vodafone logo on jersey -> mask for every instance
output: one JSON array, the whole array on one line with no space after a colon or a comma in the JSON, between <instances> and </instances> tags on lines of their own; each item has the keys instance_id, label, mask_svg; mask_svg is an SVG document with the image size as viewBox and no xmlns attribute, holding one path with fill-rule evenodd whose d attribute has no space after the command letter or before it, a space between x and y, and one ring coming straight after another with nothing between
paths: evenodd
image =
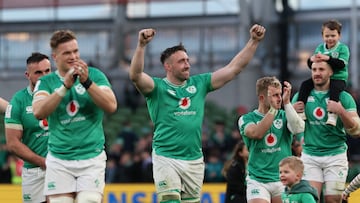
<instances>
[{"instance_id":1,"label":"vodafone logo on jersey","mask_svg":"<svg viewBox=\"0 0 360 203\"><path fill-rule=\"evenodd\" d=\"M278 143L277 138L274 134L270 133L271 134L267 134L265 137L265 139L266 145L271 147L275 145L276 145L277 141Z\"/></svg>"},{"instance_id":2,"label":"vodafone logo on jersey","mask_svg":"<svg viewBox=\"0 0 360 203\"><path fill-rule=\"evenodd\" d=\"M184 110L189 108L191 104L191 101L189 97L183 97L185 98L181 98L179 102L179 107Z\"/></svg>"},{"instance_id":3,"label":"vodafone logo on jersey","mask_svg":"<svg viewBox=\"0 0 360 203\"><path fill-rule=\"evenodd\" d=\"M47 130L48 130L48 123L47 119L42 119L44 120L39 120L39 125L42 129Z\"/></svg>"},{"instance_id":4,"label":"vodafone logo on jersey","mask_svg":"<svg viewBox=\"0 0 360 203\"><path fill-rule=\"evenodd\" d=\"M66 112L67 110L68 115L72 116L76 115L77 111L78 113L79 107L79 103L75 100L73 100L69 102L66 107Z\"/></svg>"},{"instance_id":5,"label":"vodafone logo on jersey","mask_svg":"<svg viewBox=\"0 0 360 203\"><path fill-rule=\"evenodd\" d=\"M326 113L324 109L320 107L318 107L313 110L313 115L316 119L321 120L324 118Z\"/></svg>"}]
</instances>

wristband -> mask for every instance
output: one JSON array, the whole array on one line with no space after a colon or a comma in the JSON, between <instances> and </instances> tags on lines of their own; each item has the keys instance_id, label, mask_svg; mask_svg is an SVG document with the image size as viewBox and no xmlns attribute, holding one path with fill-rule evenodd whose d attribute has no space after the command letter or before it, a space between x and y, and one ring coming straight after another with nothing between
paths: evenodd
<instances>
[{"instance_id":1,"label":"wristband","mask_svg":"<svg viewBox=\"0 0 360 203\"><path fill-rule=\"evenodd\" d=\"M271 106L268 112L269 113L275 116L277 114L278 110L272 107Z\"/></svg>"},{"instance_id":2,"label":"wristband","mask_svg":"<svg viewBox=\"0 0 360 203\"><path fill-rule=\"evenodd\" d=\"M63 82L62 86L63 85L68 91L70 88L66 87L65 83Z\"/></svg>"},{"instance_id":3,"label":"wristband","mask_svg":"<svg viewBox=\"0 0 360 203\"><path fill-rule=\"evenodd\" d=\"M86 90L92 85L93 81L88 77L86 81L80 84L82 84L82 85Z\"/></svg>"},{"instance_id":4,"label":"wristband","mask_svg":"<svg viewBox=\"0 0 360 203\"><path fill-rule=\"evenodd\" d=\"M67 89L63 83L60 87L55 90L55 91L60 97L64 97L67 91Z\"/></svg>"}]
</instances>

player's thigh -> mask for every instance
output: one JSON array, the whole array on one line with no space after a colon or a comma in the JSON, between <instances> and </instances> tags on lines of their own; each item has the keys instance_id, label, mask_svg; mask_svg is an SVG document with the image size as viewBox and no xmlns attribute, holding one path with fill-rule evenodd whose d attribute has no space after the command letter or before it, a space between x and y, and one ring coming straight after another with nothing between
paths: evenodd
<instances>
[{"instance_id":1,"label":"player's thigh","mask_svg":"<svg viewBox=\"0 0 360 203\"><path fill-rule=\"evenodd\" d=\"M183 185L182 192L181 196L183 201L188 200L184 202L198 202L200 201L201 193L204 177L205 164L204 163L203 158L201 158L197 160L186 161L182 161L181 165L184 166L183 171L182 179Z\"/></svg>"},{"instance_id":2,"label":"player's thigh","mask_svg":"<svg viewBox=\"0 0 360 203\"><path fill-rule=\"evenodd\" d=\"M40 168L40 167L35 167L37 168L31 168L29 169L23 168L22 173L22 192L23 202L32 203L46 202L46 198L44 194L45 171Z\"/></svg>"},{"instance_id":3,"label":"player's thigh","mask_svg":"<svg viewBox=\"0 0 360 203\"><path fill-rule=\"evenodd\" d=\"M75 173L77 177L77 192L86 191L96 192L102 194L105 186L105 178L106 158L106 154L104 151L97 156L93 158L82 160L77 161L80 167L76 169Z\"/></svg>"},{"instance_id":4,"label":"player's thigh","mask_svg":"<svg viewBox=\"0 0 360 203\"><path fill-rule=\"evenodd\" d=\"M345 185L348 172L348 162L346 153L342 153L334 156L329 156L327 160L326 161L326 166L324 170L325 188L325 192L324 190L325 195L341 195L342 191L345 189Z\"/></svg>"},{"instance_id":5,"label":"player's thigh","mask_svg":"<svg viewBox=\"0 0 360 203\"><path fill-rule=\"evenodd\" d=\"M255 180L250 179L248 175L247 180L247 195L248 201L252 199L263 199L269 202L270 202L275 198L281 197L281 193L284 191L284 187L282 183L280 181L276 182L263 183Z\"/></svg>"},{"instance_id":6,"label":"player's thigh","mask_svg":"<svg viewBox=\"0 0 360 203\"><path fill-rule=\"evenodd\" d=\"M73 167L74 163L64 160L63 160L53 157L49 152L46 159L46 167L47 165L45 176L45 186L44 191L45 195L48 195L63 194L76 192L76 180L75 176L72 171L68 170L69 167Z\"/></svg>"},{"instance_id":7,"label":"player's thigh","mask_svg":"<svg viewBox=\"0 0 360 203\"><path fill-rule=\"evenodd\" d=\"M179 169L175 168L176 164L174 164L175 160L165 157L157 155L153 152L153 175L155 187L160 200L164 198L167 199L176 199L180 200L180 195L182 187L181 182L181 178L178 172Z\"/></svg>"},{"instance_id":8,"label":"player's thigh","mask_svg":"<svg viewBox=\"0 0 360 203\"><path fill-rule=\"evenodd\" d=\"M304 171L303 178L304 180L320 182L323 183L324 181L323 168L322 164L323 160L322 159L324 158L320 157L313 156L303 153L302 152L301 160L303 161L304 167Z\"/></svg>"}]
</instances>

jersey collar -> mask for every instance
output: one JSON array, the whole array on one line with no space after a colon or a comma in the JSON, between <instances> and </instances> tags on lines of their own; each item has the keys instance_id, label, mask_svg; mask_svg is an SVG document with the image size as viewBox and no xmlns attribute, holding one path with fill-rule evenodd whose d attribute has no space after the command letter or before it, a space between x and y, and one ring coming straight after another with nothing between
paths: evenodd
<instances>
[{"instance_id":1,"label":"jersey collar","mask_svg":"<svg viewBox=\"0 0 360 203\"><path fill-rule=\"evenodd\" d=\"M184 82L184 84L178 85L171 83L167 78L163 78L163 79L168 85L172 87L177 88L185 87L187 85L187 81Z\"/></svg>"}]
</instances>

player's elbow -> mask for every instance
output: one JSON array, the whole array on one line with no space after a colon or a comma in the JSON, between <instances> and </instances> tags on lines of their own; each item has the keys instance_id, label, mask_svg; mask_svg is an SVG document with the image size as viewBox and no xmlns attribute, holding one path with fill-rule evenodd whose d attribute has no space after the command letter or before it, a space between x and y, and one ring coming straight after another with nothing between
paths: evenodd
<instances>
[{"instance_id":1,"label":"player's elbow","mask_svg":"<svg viewBox=\"0 0 360 203\"><path fill-rule=\"evenodd\" d=\"M16 151L17 145L15 142L11 141L8 141L11 139L7 139L9 140L6 142L6 149L11 153L16 154L16 153L17 149Z\"/></svg>"},{"instance_id":2,"label":"player's elbow","mask_svg":"<svg viewBox=\"0 0 360 203\"><path fill-rule=\"evenodd\" d=\"M34 117L38 119L38 120L45 119L46 117L46 116L41 109L35 102L33 105L33 113Z\"/></svg>"},{"instance_id":3,"label":"player's elbow","mask_svg":"<svg viewBox=\"0 0 360 203\"><path fill-rule=\"evenodd\" d=\"M107 111L109 113L114 113L117 109L117 102L115 101L113 102L111 102L108 106L108 108L104 111Z\"/></svg>"},{"instance_id":4,"label":"player's elbow","mask_svg":"<svg viewBox=\"0 0 360 203\"><path fill-rule=\"evenodd\" d=\"M254 131L250 132L252 131L249 132L245 135L248 135L246 136L252 139L258 140L262 139L264 135L260 133Z\"/></svg>"},{"instance_id":5,"label":"player's elbow","mask_svg":"<svg viewBox=\"0 0 360 203\"><path fill-rule=\"evenodd\" d=\"M39 112L34 112L34 117L39 120L45 119L47 117L43 115Z\"/></svg>"}]
</instances>

